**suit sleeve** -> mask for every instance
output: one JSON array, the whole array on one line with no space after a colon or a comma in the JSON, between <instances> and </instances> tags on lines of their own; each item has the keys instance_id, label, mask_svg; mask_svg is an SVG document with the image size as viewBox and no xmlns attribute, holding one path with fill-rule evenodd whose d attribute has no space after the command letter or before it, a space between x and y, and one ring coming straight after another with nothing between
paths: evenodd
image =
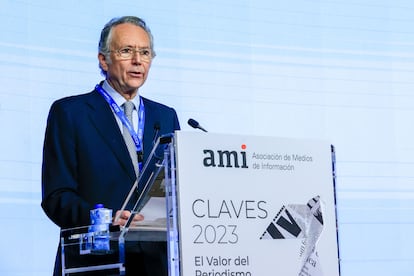
<instances>
[{"instance_id":1,"label":"suit sleeve","mask_svg":"<svg viewBox=\"0 0 414 276\"><path fill-rule=\"evenodd\" d=\"M69 108L65 108L64 102L58 101L53 104L50 110L47 122L44 144L42 168L42 207L49 218L55 223L62 228L74 227L89 224L89 210L93 207L78 195L77 171L76 144L75 140L76 132L76 125L70 115Z\"/></svg>"}]
</instances>

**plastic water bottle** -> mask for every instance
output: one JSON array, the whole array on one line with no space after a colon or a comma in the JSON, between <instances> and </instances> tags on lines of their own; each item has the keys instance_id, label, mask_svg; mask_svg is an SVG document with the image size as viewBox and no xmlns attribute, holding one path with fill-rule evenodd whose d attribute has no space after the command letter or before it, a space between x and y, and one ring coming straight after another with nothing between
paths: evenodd
<instances>
[{"instance_id":1,"label":"plastic water bottle","mask_svg":"<svg viewBox=\"0 0 414 276\"><path fill-rule=\"evenodd\" d=\"M112 221L112 210L104 208L103 204L96 204L94 209L90 211L91 226L89 231L94 233L93 234L92 251L110 251L110 239L109 226Z\"/></svg>"}]
</instances>

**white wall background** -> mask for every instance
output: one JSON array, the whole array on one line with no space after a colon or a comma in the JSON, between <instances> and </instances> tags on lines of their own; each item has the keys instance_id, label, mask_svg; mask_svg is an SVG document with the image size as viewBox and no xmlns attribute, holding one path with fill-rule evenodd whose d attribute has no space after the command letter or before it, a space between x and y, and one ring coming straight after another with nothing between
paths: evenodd
<instances>
[{"instance_id":1,"label":"white wall background","mask_svg":"<svg viewBox=\"0 0 414 276\"><path fill-rule=\"evenodd\" d=\"M123 15L136 15L145 19L153 31L157 53L150 77L139 93L175 107L185 130L188 117L196 118L210 132L325 139L336 146L338 175L337 186L339 235L342 276L391 275L414 275L414 144L414 2L410 0L267 0L208 1L190 0L168 1L104 1L0 0L0 205L2 225L0 229L0 275L51 275L58 238L58 229L43 213L40 207L41 194L40 179L43 136L48 110L53 101L64 96L90 91L101 78L96 57L100 30L111 17Z\"/></svg>"}]
</instances>

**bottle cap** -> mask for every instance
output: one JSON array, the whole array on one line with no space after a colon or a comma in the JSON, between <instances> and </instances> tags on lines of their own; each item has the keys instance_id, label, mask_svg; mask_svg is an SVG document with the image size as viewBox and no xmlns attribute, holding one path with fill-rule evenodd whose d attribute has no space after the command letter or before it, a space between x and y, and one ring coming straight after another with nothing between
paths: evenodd
<instances>
[{"instance_id":1,"label":"bottle cap","mask_svg":"<svg viewBox=\"0 0 414 276\"><path fill-rule=\"evenodd\" d=\"M104 208L104 205L99 203L100 204L95 204L95 209L102 208Z\"/></svg>"}]
</instances>

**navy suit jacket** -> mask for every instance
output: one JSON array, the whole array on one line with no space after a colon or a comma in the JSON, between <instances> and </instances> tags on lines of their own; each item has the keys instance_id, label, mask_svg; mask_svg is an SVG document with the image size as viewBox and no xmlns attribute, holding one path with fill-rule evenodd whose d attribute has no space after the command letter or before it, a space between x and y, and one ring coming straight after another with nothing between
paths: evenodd
<instances>
[{"instance_id":1,"label":"navy suit jacket","mask_svg":"<svg viewBox=\"0 0 414 276\"><path fill-rule=\"evenodd\" d=\"M120 209L136 178L131 160L120 130L110 106L98 92L95 90L89 93L65 98L55 101L51 107L47 123L44 144L42 171L42 207L49 218L61 228L67 228L86 225L90 224L89 212L98 203L102 203L106 207L115 211ZM144 163L150 152L156 135L169 134L180 128L175 110L159 103L143 98L145 110L145 124L143 141L144 153ZM159 129L158 134L155 128L155 124Z\"/></svg>"}]
</instances>

